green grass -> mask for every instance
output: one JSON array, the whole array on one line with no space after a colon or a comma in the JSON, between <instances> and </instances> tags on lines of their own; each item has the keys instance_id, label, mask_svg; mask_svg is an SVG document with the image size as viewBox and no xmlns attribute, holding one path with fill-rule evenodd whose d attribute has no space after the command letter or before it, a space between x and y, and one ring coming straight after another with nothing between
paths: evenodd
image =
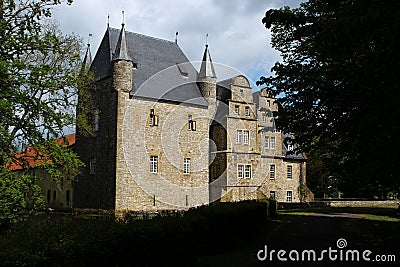
<instances>
[{"instance_id":1,"label":"green grass","mask_svg":"<svg viewBox=\"0 0 400 267\"><path fill-rule=\"evenodd\" d=\"M374 221L378 221L395 222L400 222L400 219L398 218L388 216L380 215L366 214L362 216L362 220L363 219Z\"/></svg>"}]
</instances>

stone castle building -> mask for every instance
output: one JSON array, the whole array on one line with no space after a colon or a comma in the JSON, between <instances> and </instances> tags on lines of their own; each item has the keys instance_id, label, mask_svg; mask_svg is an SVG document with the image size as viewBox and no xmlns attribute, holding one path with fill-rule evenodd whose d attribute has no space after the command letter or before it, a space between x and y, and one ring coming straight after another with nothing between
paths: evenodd
<instances>
[{"instance_id":1,"label":"stone castle building","mask_svg":"<svg viewBox=\"0 0 400 267\"><path fill-rule=\"evenodd\" d=\"M120 30L108 27L92 62L89 46L83 64L93 72L96 81L92 84L93 100L97 109L87 115L93 119L94 136L86 135L77 126L76 141L76 151L87 165L74 184L73 206L79 208L113 209L117 211L138 210L184 209L216 201L233 201L270 197L282 202L299 202L305 200L306 158L298 151L297 144L291 142L291 136L274 130L272 112L278 109L278 104L266 88L254 93L247 78L241 75L217 83L217 77L207 44L199 71L191 64L176 42L168 41L126 31L123 24Z\"/></svg>"}]
</instances>

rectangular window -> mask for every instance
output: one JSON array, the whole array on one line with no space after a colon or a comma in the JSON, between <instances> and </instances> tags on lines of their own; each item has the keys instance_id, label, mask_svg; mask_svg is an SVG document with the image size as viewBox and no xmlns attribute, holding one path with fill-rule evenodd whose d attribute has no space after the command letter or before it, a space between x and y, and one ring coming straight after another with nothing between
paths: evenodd
<instances>
[{"instance_id":1,"label":"rectangular window","mask_svg":"<svg viewBox=\"0 0 400 267\"><path fill-rule=\"evenodd\" d=\"M269 149L269 136L265 136L265 143L266 149Z\"/></svg>"},{"instance_id":2,"label":"rectangular window","mask_svg":"<svg viewBox=\"0 0 400 267\"><path fill-rule=\"evenodd\" d=\"M158 156L150 156L150 173L157 173L158 171Z\"/></svg>"},{"instance_id":3,"label":"rectangular window","mask_svg":"<svg viewBox=\"0 0 400 267\"><path fill-rule=\"evenodd\" d=\"M292 202L292 191L287 191L286 202Z\"/></svg>"},{"instance_id":4,"label":"rectangular window","mask_svg":"<svg viewBox=\"0 0 400 267\"><path fill-rule=\"evenodd\" d=\"M292 167L293 166L289 165L287 167L287 179L290 179L288 180L292 179Z\"/></svg>"},{"instance_id":5,"label":"rectangular window","mask_svg":"<svg viewBox=\"0 0 400 267\"><path fill-rule=\"evenodd\" d=\"M184 174L190 174L190 158L184 158Z\"/></svg>"},{"instance_id":6,"label":"rectangular window","mask_svg":"<svg viewBox=\"0 0 400 267\"><path fill-rule=\"evenodd\" d=\"M98 109L96 109L94 116L93 129L95 132L99 131L99 123L100 117L99 113L100 113Z\"/></svg>"},{"instance_id":7,"label":"rectangular window","mask_svg":"<svg viewBox=\"0 0 400 267\"><path fill-rule=\"evenodd\" d=\"M270 100L267 100L267 105L270 106Z\"/></svg>"},{"instance_id":8,"label":"rectangular window","mask_svg":"<svg viewBox=\"0 0 400 267\"><path fill-rule=\"evenodd\" d=\"M242 142L242 131L241 130L237 130L237 144L241 144Z\"/></svg>"},{"instance_id":9,"label":"rectangular window","mask_svg":"<svg viewBox=\"0 0 400 267\"><path fill-rule=\"evenodd\" d=\"M188 130L192 130L192 122L193 120L192 115L188 115Z\"/></svg>"},{"instance_id":10,"label":"rectangular window","mask_svg":"<svg viewBox=\"0 0 400 267\"><path fill-rule=\"evenodd\" d=\"M245 107L245 114L246 116L250 116L250 108L249 107Z\"/></svg>"},{"instance_id":11,"label":"rectangular window","mask_svg":"<svg viewBox=\"0 0 400 267\"><path fill-rule=\"evenodd\" d=\"M272 164L270 166L270 178L271 180L275 179L275 166L276 165Z\"/></svg>"},{"instance_id":12,"label":"rectangular window","mask_svg":"<svg viewBox=\"0 0 400 267\"><path fill-rule=\"evenodd\" d=\"M276 198L275 191L270 191L270 199L274 199L275 201Z\"/></svg>"},{"instance_id":13,"label":"rectangular window","mask_svg":"<svg viewBox=\"0 0 400 267\"><path fill-rule=\"evenodd\" d=\"M96 158L94 157L92 157L90 161L90 174L95 174L96 172Z\"/></svg>"},{"instance_id":14,"label":"rectangular window","mask_svg":"<svg viewBox=\"0 0 400 267\"><path fill-rule=\"evenodd\" d=\"M69 207L70 204L70 192L72 191L68 190L66 192L66 202Z\"/></svg>"},{"instance_id":15,"label":"rectangular window","mask_svg":"<svg viewBox=\"0 0 400 267\"><path fill-rule=\"evenodd\" d=\"M270 140L270 149L275 149L275 137L271 137Z\"/></svg>"},{"instance_id":16,"label":"rectangular window","mask_svg":"<svg viewBox=\"0 0 400 267\"><path fill-rule=\"evenodd\" d=\"M251 178L251 165L245 165L245 178Z\"/></svg>"},{"instance_id":17,"label":"rectangular window","mask_svg":"<svg viewBox=\"0 0 400 267\"><path fill-rule=\"evenodd\" d=\"M244 132L243 130L243 144L248 145L249 143L249 131L245 130Z\"/></svg>"},{"instance_id":18,"label":"rectangular window","mask_svg":"<svg viewBox=\"0 0 400 267\"><path fill-rule=\"evenodd\" d=\"M243 169L244 165L238 165L238 171L237 175L238 173L238 178L243 178Z\"/></svg>"},{"instance_id":19,"label":"rectangular window","mask_svg":"<svg viewBox=\"0 0 400 267\"><path fill-rule=\"evenodd\" d=\"M239 114L239 105L235 105L235 114Z\"/></svg>"},{"instance_id":20,"label":"rectangular window","mask_svg":"<svg viewBox=\"0 0 400 267\"><path fill-rule=\"evenodd\" d=\"M150 109L149 116L149 125L152 126L158 126L158 117L159 116L155 115L155 111L154 109Z\"/></svg>"}]
</instances>

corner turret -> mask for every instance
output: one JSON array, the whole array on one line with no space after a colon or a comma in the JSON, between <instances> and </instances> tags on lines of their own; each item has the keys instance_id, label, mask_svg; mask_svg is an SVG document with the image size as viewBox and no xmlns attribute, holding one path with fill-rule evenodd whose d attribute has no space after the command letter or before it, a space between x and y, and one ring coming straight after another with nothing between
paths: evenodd
<instances>
[{"instance_id":1,"label":"corner turret","mask_svg":"<svg viewBox=\"0 0 400 267\"><path fill-rule=\"evenodd\" d=\"M132 88L132 73L134 64L129 54L126 36L125 31L125 25L123 22L122 25L118 41L112 58L113 74L113 87L116 91L120 91L129 93Z\"/></svg>"}]
</instances>

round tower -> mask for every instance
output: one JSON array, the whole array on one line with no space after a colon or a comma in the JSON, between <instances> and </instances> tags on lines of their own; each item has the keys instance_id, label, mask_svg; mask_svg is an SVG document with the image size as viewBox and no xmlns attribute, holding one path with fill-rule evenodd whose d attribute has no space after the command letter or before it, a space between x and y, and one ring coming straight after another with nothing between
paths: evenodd
<instances>
[{"instance_id":1,"label":"round tower","mask_svg":"<svg viewBox=\"0 0 400 267\"><path fill-rule=\"evenodd\" d=\"M198 78L198 85L201 91L203 96L209 103L210 104L212 104L216 102L216 77L217 79L215 72L208 47L208 45L206 44L204 53L200 70Z\"/></svg>"}]
</instances>

